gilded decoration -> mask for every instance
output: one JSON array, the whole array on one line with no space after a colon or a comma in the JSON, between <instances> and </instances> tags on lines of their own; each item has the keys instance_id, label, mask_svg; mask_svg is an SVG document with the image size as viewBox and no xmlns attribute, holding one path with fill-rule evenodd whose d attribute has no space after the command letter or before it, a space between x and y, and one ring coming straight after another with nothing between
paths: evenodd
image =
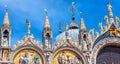
<instances>
[{"instance_id":1,"label":"gilded decoration","mask_svg":"<svg viewBox=\"0 0 120 64\"><path fill-rule=\"evenodd\" d=\"M7 50L3 50L3 60L8 60L9 58L9 51Z\"/></svg>"},{"instance_id":2,"label":"gilded decoration","mask_svg":"<svg viewBox=\"0 0 120 64\"><path fill-rule=\"evenodd\" d=\"M53 60L53 63L51 64L83 64L83 63L80 56L75 53L74 51L68 50L63 50L59 52L55 55L55 56Z\"/></svg>"},{"instance_id":3,"label":"gilded decoration","mask_svg":"<svg viewBox=\"0 0 120 64\"><path fill-rule=\"evenodd\" d=\"M119 30L118 30L115 28L110 28L110 36L114 35L119 36L120 36Z\"/></svg>"},{"instance_id":4,"label":"gilded decoration","mask_svg":"<svg viewBox=\"0 0 120 64\"><path fill-rule=\"evenodd\" d=\"M16 54L13 60L15 64L43 64L43 60L42 57L38 54L39 53L35 51L30 49L24 49L26 50L22 50Z\"/></svg>"}]
</instances>

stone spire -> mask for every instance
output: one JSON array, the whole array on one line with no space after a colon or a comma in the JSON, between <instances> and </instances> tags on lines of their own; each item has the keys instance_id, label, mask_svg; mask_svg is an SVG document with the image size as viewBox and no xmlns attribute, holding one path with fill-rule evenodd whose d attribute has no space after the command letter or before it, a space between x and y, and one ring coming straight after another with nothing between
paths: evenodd
<instances>
[{"instance_id":1,"label":"stone spire","mask_svg":"<svg viewBox=\"0 0 120 64\"><path fill-rule=\"evenodd\" d=\"M52 29L50 27L50 23L49 23L47 10L45 8L46 17L44 23L44 27L42 31L42 37L43 47L44 51L48 51L47 52L52 50Z\"/></svg>"},{"instance_id":2,"label":"stone spire","mask_svg":"<svg viewBox=\"0 0 120 64\"><path fill-rule=\"evenodd\" d=\"M78 26L76 22L75 23L75 19L74 15L75 11L74 2L72 2L72 22L69 28L72 29L78 29Z\"/></svg>"},{"instance_id":3,"label":"stone spire","mask_svg":"<svg viewBox=\"0 0 120 64\"><path fill-rule=\"evenodd\" d=\"M109 19L110 23L113 23L114 22L112 10L112 7L109 1L107 7L108 7Z\"/></svg>"},{"instance_id":4,"label":"stone spire","mask_svg":"<svg viewBox=\"0 0 120 64\"><path fill-rule=\"evenodd\" d=\"M48 17L47 9L45 9L46 16L45 19L44 24L44 28L50 29L50 25Z\"/></svg>"},{"instance_id":5,"label":"stone spire","mask_svg":"<svg viewBox=\"0 0 120 64\"><path fill-rule=\"evenodd\" d=\"M81 19L80 30L85 30L86 32L86 28L83 17L82 16L82 12L80 12Z\"/></svg>"},{"instance_id":6,"label":"stone spire","mask_svg":"<svg viewBox=\"0 0 120 64\"><path fill-rule=\"evenodd\" d=\"M52 37L52 33L49 21L48 16L47 9L45 9L46 16L45 18L43 30L42 34L43 32L43 37L45 37L47 33L48 32L50 36L51 37Z\"/></svg>"},{"instance_id":7,"label":"stone spire","mask_svg":"<svg viewBox=\"0 0 120 64\"><path fill-rule=\"evenodd\" d=\"M7 5L5 5L6 9L6 12L4 18L3 25L10 25L8 15L8 9Z\"/></svg>"},{"instance_id":8,"label":"stone spire","mask_svg":"<svg viewBox=\"0 0 120 64\"><path fill-rule=\"evenodd\" d=\"M8 16L8 9L7 5L5 5L6 9L5 16L4 17L3 24L1 28L1 38L2 42L1 40L1 44L4 48L4 46L7 47L5 46L9 47L11 42L11 29Z\"/></svg>"},{"instance_id":9,"label":"stone spire","mask_svg":"<svg viewBox=\"0 0 120 64\"><path fill-rule=\"evenodd\" d=\"M81 44L82 44L82 50L87 50L86 44L87 46L88 42L88 35L84 21L83 17L82 16L82 12L80 12L81 19L80 22L82 24L80 24L79 37L79 43ZM82 43L81 43L81 42L82 42Z\"/></svg>"}]
</instances>

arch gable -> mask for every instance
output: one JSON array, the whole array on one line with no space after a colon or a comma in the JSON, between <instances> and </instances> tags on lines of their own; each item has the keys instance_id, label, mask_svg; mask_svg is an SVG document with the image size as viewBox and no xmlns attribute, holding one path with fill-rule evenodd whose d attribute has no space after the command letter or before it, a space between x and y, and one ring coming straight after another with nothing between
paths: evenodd
<instances>
[{"instance_id":1,"label":"arch gable","mask_svg":"<svg viewBox=\"0 0 120 64\"><path fill-rule=\"evenodd\" d=\"M93 45L92 47L93 49L98 42L99 44L99 41L104 40L106 38L115 37L120 38L120 32L116 26L115 27L114 23L112 23L109 29L101 34L100 36L95 39L97 40L95 40Z\"/></svg>"},{"instance_id":2,"label":"arch gable","mask_svg":"<svg viewBox=\"0 0 120 64\"><path fill-rule=\"evenodd\" d=\"M78 49L82 48L81 47L81 46L78 42L74 41L71 39L65 39L60 42L58 43L60 44L56 43L53 48L54 50L55 51L56 51L61 48L66 47L70 47Z\"/></svg>"}]
</instances>

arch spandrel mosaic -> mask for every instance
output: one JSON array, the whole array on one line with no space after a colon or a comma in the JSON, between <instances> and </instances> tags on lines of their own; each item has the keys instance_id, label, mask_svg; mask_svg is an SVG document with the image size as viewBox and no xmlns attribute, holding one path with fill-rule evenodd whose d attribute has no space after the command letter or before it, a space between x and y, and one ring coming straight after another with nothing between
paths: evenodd
<instances>
[{"instance_id":1,"label":"arch spandrel mosaic","mask_svg":"<svg viewBox=\"0 0 120 64\"><path fill-rule=\"evenodd\" d=\"M35 51L30 49L24 49L26 50L22 50L16 54L13 60L15 64L43 64L43 60L42 57L38 54L39 53Z\"/></svg>"},{"instance_id":2,"label":"arch spandrel mosaic","mask_svg":"<svg viewBox=\"0 0 120 64\"><path fill-rule=\"evenodd\" d=\"M83 64L83 63L80 56L73 51L69 50L63 50L59 52L58 52L53 59L52 64Z\"/></svg>"}]
</instances>

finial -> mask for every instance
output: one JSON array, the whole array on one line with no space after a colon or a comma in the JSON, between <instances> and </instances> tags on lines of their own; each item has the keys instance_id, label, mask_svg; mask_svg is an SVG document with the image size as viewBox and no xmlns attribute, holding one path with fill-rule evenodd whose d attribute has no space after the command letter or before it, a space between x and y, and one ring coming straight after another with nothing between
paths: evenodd
<instances>
[{"instance_id":1,"label":"finial","mask_svg":"<svg viewBox=\"0 0 120 64\"><path fill-rule=\"evenodd\" d=\"M8 6L6 5L5 4L6 12L8 12Z\"/></svg>"},{"instance_id":2,"label":"finial","mask_svg":"<svg viewBox=\"0 0 120 64\"><path fill-rule=\"evenodd\" d=\"M108 11L111 12L112 11L112 7L109 1L108 4Z\"/></svg>"},{"instance_id":3,"label":"finial","mask_svg":"<svg viewBox=\"0 0 120 64\"><path fill-rule=\"evenodd\" d=\"M30 33L30 29L31 27L30 22L27 18L26 20L27 28L27 34L29 37Z\"/></svg>"},{"instance_id":4,"label":"finial","mask_svg":"<svg viewBox=\"0 0 120 64\"><path fill-rule=\"evenodd\" d=\"M77 24L75 21L74 13L75 11L74 2L72 2L72 9L71 7L72 13L72 22L69 28L72 29L78 29L78 25Z\"/></svg>"},{"instance_id":5,"label":"finial","mask_svg":"<svg viewBox=\"0 0 120 64\"><path fill-rule=\"evenodd\" d=\"M80 14L81 19L83 19L83 16L81 11Z\"/></svg>"},{"instance_id":6,"label":"finial","mask_svg":"<svg viewBox=\"0 0 120 64\"><path fill-rule=\"evenodd\" d=\"M46 15L44 23L44 28L50 28L50 23L49 22L47 9L44 9Z\"/></svg>"},{"instance_id":7,"label":"finial","mask_svg":"<svg viewBox=\"0 0 120 64\"><path fill-rule=\"evenodd\" d=\"M74 3L76 2L72 2L72 16L74 16Z\"/></svg>"},{"instance_id":8,"label":"finial","mask_svg":"<svg viewBox=\"0 0 120 64\"><path fill-rule=\"evenodd\" d=\"M76 2L72 2L72 20L75 20L74 15L75 10L74 3Z\"/></svg>"},{"instance_id":9,"label":"finial","mask_svg":"<svg viewBox=\"0 0 120 64\"><path fill-rule=\"evenodd\" d=\"M62 27L61 29L62 25L61 27L61 22L59 22L59 33L62 33Z\"/></svg>"},{"instance_id":10,"label":"finial","mask_svg":"<svg viewBox=\"0 0 120 64\"><path fill-rule=\"evenodd\" d=\"M70 30L69 29L69 27L67 23L66 24L66 31Z\"/></svg>"},{"instance_id":11,"label":"finial","mask_svg":"<svg viewBox=\"0 0 120 64\"><path fill-rule=\"evenodd\" d=\"M44 9L46 16L48 16L48 14L47 9Z\"/></svg>"},{"instance_id":12,"label":"finial","mask_svg":"<svg viewBox=\"0 0 120 64\"><path fill-rule=\"evenodd\" d=\"M80 17L83 18L82 13L81 11L80 13Z\"/></svg>"}]
</instances>

